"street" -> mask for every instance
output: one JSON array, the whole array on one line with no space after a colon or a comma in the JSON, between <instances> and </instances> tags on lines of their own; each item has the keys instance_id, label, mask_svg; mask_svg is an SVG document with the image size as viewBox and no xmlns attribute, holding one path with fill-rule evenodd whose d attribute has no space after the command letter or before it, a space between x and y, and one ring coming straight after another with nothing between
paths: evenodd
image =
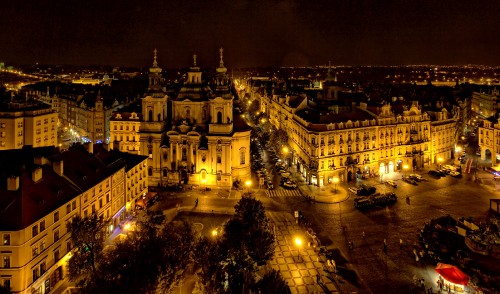
<instances>
[{"instance_id":1,"label":"street","mask_svg":"<svg viewBox=\"0 0 500 294\"><path fill-rule=\"evenodd\" d=\"M330 248L338 248L353 274L344 278L363 293L402 293L401 289L409 289L414 275L426 278L427 287L432 286L433 270L416 261L412 252L413 244L418 244L418 232L429 220L448 214L456 218L469 217L484 219L489 206L489 198L499 198L499 193L484 185L485 181L491 181L492 175L478 170L479 179L483 179L483 186L472 179L473 174L464 174L464 178L455 178L448 176L441 178L434 178L421 172L426 181L414 185L401 181L401 173L393 173L391 178L396 180L399 187L395 188L379 183L379 177L362 181L376 186L378 192L393 191L398 195L399 199L397 203L389 207L360 210L354 208L352 197L341 203L329 204L311 202L300 196L277 192L273 198L263 189L252 189L256 198L262 201L272 219L272 212L286 212L291 214L299 209L309 221L312 227L324 245ZM233 213L235 205L244 191L233 192L227 197L223 197L217 191L207 192L190 191L179 193L165 198L160 204L162 209L174 208L176 204L191 206L193 211L199 211L221 213ZM383 239L387 240L387 255L383 251ZM353 249L349 250L348 241L353 241ZM403 249L400 249L400 238L404 243ZM200 199L198 205L194 206L196 198ZM409 202L405 201L406 194L410 197ZM276 191L287 191L280 187ZM345 225L345 232L341 229ZM366 235L363 240L363 231Z\"/></svg>"}]
</instances>

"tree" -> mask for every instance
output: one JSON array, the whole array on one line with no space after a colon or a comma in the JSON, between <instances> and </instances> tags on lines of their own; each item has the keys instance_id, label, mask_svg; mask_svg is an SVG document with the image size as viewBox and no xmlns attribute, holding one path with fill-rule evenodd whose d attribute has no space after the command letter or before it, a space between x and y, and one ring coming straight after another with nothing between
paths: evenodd
<instances>
[{"instance_id":1,"label":"tree","mask_svg":"<svg viewBox=\"0 0 500 294\"><path fill-rule=\"evenodd\" d=\"M280 153L283 146L288 145L288 135L283 129L279 129L277 130L272 132L269 139L270 146L275 146L276 151Z\"/></svg>"},{"instance_id":2,"label":"tree","mask_svg":"<svg viewBox=\"0 0 500 294\"><path fill-rule=\"evenodd\" d=\"M256 283L254 287L254 292L262 294L287 294L291 293L288 285L283 277L279 271L272 269L263 276L261 280Z\"/></svg>"},{"instance_id":3,"label":"tree","mask_svg":"<svg viewBox=\"0 0 500 294\"><path fill-rule=\"evenodd\" d=\"M106 250L100 257L96 272L82 285L81 293L168 293L183 278L185 270L192 261L191 257L194 247L194 234L190 225L184 222L164 224L165 218L161 212L148 212L143 220L139 221L137 226L138 230L134 233L130 233L124 241L117 243L115 247Z\"/></svg>"},{"instance_id":4,"label":"tree","mask_svg":"<svg viewBox=\"0 0 500 294\"><path fill-rule=\"evenodd\" d=\"M70 280L74 281L78 284L82 282L92 274L96 272L96 264L104 245L104 227L105 225L102 216L98 217L95 213L92 216L84 218L76 215L71 222L68 222L67 229L70 234L71 242L74 248L72 256L68 263Z\"/></svg>"}]
</instances>

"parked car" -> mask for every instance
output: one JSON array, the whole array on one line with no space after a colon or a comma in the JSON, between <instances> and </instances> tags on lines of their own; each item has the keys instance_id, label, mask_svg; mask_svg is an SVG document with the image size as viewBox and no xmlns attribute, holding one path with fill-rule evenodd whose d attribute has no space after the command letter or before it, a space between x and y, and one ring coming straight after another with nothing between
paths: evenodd
<instances>
[{"instance_id":1,"label":"parked car","mask_svg":"<svg viewBox=\"0 0 500 294\"><path fill-rule=\"evenodd\" d=\"M395 188L397 187L397 183L395 181L391 180L386 180L385 183L386 184Z\"/></svg>"},{"instance_id":2,"label":"parked car","mask_svg":"<svg viewBox=\"0 0 500 294\"><path fill-rule=\"evenodd\" d=\"M459 172L455 171L452 171L448 174L450 174L450 176L456 177L460 177L463 175Z\"/></svg>"},{"instance_id":3,"label":"parked car","mask_svg":"<svg viewBox=\"0 0 500 294\"><path fill-rule=\"evenodd\" d=\"M348 191L354 194L357 194L359 189L356 187L350 187L349 186Z\"/></svg>"},{"instance_id":4,"label":"parked car","mask_svg":"<svg viewBox=\"0 0 500 294\"><path fill-rule=\"evenodd\" d=\"M419 182L424 180L424 179L421 175L415 174L410 174L409 177Z\"/></svg>"},{"instance_id":5,"label":"parked car","mask_svg":"<svg viewBox=\"0 0 500 294\"><path fill-rule=\"evenodd\" d=\"M440 172L436 170L431 170L427 173L430 175L436 177L440 177L442 176Z\"/></svg>"},{"instance_id":6,"label":"parked car","mask_svg":"<svg viewBox=\"0 0 500 294\"><path fill-rule=\"evenodd\" d=\"M417 181L409 177L403 177L403 181L404 181L413 185L417 185Z\"/></svg>"},{"instance_id":7,"label":"parked car","mask_svg":"<svg viewBox=\"0 0 500 294\"><path fill-rule=\"evenodd\" d=\"M293 182L289 180L287 182L286 180L283 184L283 187L287 189L293 189L297 188L297 187L296 183Z\"/></svg>"}]
</instances>

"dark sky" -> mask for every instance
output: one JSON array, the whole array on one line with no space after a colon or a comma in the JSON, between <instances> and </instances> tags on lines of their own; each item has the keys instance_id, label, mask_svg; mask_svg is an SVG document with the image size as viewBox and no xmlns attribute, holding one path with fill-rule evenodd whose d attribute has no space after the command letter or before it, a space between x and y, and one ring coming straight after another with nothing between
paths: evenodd
<instances>
[{"instance_id":1,"label":"dark sky","mask_svg":"<svg viewBox=\"0 0 500 294\"><path fill-rule=\"evenodd\" d=\"M158 62L163 68L184 67L191 64L193 53L197 53L199 66L215 66L218 62L218 47L225 49L225 62L228 67L269 66L303 66L327 64L330 59L334 65L464 64L500 65L500 0L311 0L307 1L291 0L154 0L52 0L0 0L0 60L7 63L96 64L143 67L151 65L153 48L158 48Z\"/></svg>"}]
</instances>

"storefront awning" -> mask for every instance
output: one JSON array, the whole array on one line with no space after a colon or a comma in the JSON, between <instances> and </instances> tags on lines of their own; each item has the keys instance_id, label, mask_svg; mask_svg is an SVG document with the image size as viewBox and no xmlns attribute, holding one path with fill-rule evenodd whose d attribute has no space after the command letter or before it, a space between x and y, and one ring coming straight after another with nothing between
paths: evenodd
<instances>
[{"instance_id":1,"label":"storefront awning","mask_svg":"<svg viewBox=\"0 0 500 294\"><path fill-rule=\"evenodd\" d=\"M458 268L455 266L447 264L442 263L438 263L437 267L435 269L444 279L454 284L467 285L469 280L469 277Z\"/></svg>"}]
</instances>

